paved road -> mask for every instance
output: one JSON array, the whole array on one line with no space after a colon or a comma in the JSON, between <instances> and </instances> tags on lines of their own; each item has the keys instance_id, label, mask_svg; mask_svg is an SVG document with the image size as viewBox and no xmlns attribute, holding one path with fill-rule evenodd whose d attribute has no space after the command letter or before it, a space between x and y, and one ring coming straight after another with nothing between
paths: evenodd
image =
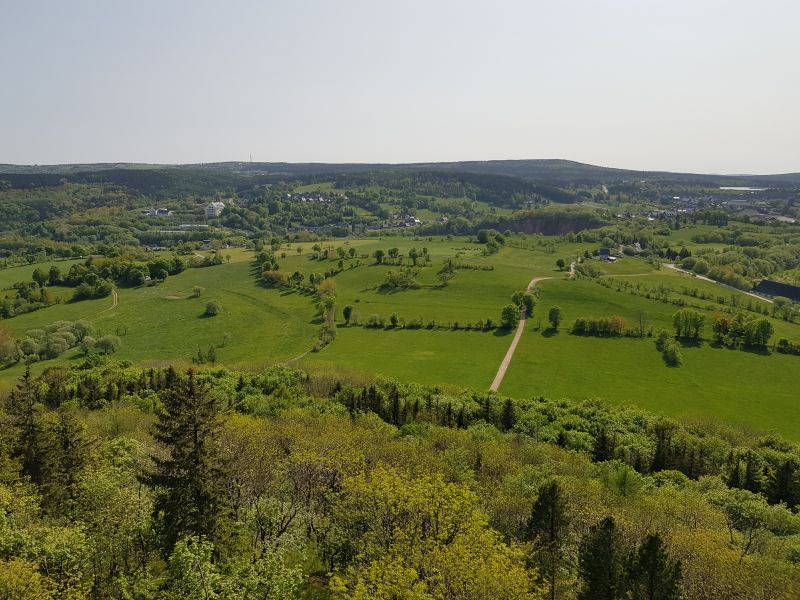
<instances>
[{"instance_id":1,"label":"paved road","mask_svg":"<svg viewBox=\"0 0 800 600\"><path fill-rule=\"evenodd\" d=\"M526 319L525 311L523 307L521 315L514 337L508 350L504 358L490 387L490 391L497 391L502 382L525 327ZM527 287L527 291L532 290L541 280L554 279L551 277L538 277L531 280Z\"/></svg>"},{"instance_id":2,"label":"paved road","mask_svg":"<svg viewBox=\"0 0 800 600\"><path fill-rule=\"evenodd\" d=\"M721 283L710 278L682 269L671 263L665 263L666 267L702 280L710 282L730 289L733 291L739 292L757 299L765 301L772 304L774 301L770 299L752 292L747 292L726 284Z\"/></svg>"}]
</instances>

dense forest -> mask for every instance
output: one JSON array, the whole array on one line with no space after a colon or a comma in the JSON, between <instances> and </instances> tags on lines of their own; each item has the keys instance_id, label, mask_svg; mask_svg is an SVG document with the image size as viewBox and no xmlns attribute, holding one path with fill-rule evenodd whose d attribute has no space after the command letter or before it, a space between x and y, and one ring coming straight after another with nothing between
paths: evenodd
<instances>
[{"instance_id":1,"label":"dense forest","mask_svg":"<svg viewBox=\"0 0 800 600\"><path fill-rule=\"evenodd\" d=\"M491 393L459 392L396 382L347 380L278 367L255 373L141 368L101 360L70 368L52 368L38 378L26 373L4 400L0 440L0 596L11 598L201 598L478 599L497 598L718 599L791 598L800 594L800 516L800 447L773 436L759 437L709 423L681 423L634 409L544 399L514 400Z\"/></svg>"}]
</instances>

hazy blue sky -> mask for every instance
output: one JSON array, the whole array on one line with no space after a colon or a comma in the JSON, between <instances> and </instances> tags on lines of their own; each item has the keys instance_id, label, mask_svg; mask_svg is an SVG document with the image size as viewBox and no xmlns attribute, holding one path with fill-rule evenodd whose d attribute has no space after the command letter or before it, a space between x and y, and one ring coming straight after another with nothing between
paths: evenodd
<instances>
[{"instance_id":1,"label":"hazy blue sky","mask_svg":"<svg viewBox=\"0 0 800 600\"><path fill-rule=\"evenodd\" d=\"M280 0L246 1L0 0L0 162L37 163L128 161L182 163L253 159L257 161L338 161L385 162L517 158L565 158L618 167L739 173L800 171L800 3L796 0L531 1L340 1Z\"/></svg>"}]
</instances>

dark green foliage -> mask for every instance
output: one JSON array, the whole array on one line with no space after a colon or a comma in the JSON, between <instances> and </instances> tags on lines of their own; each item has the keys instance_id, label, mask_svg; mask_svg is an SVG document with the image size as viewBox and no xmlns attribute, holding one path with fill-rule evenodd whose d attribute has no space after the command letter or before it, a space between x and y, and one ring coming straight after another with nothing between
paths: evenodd
<instances>
[{"instance_id":1,"label":"dark green foliage","mask_svg":"<svg viewBox=\"0 0 800 600\"><path fill-rule=\"evenodd\" d=\"M180 377L175 384L162 395L163 408L159 413L152 436L163 446L166 456L153 456L155 469L149 478L149 483L158 489L154 506L155 526L162 537L165 553L169 554L178 540L187 535L203 536L216 542L226 537L229 509L224 486L225 470L220 458L218 444L222 423L220 410L215 399L204 386L197 383L194 371L190 370L185 377Z\"/></svg>"},{"instance_id":2,"label":"dark green foliage","mask_svg":"<svg viewBox=\"0 0 800 600\"><path fill-rule=\"evenodd\" d=\"M582 587L578 595L578 600L625 600L625 580L623 551L613 517L608 517L593 527L580 545L578 574L583 583Z\"/></svg>"},{"instance_id":3,"label":"dark green foliage","mask_svg":"<svg viewBox=\"0 0 800 600\"><path fill-rule=\"evenodd\" d=\"M557 331L561 322L563 318L562 311L559 306L553 306L549 309L548 316L548 320L553 331Z\"/></svg>"},{"instance_id":4,"label":"dark green foliage","mask_svg":"<svg viewBox=\"0 0 800 600\"><path fill-rule=\"evenodd\" d=\"M681 562L670 560L661 537L657 534L648 535L635 554L630 559L627 571L627 582L631 600L681 600Z\"/></svg>"},{"instance_id":5,"label":"dark green foliage","mask_svg":"<svg viewBox=\"0 0 800 600\"><path fill-rule=\"evenodd\" d=\"M508 329L514 328L518 323L520 316L520 312L518 307L510 303L502 308L500 317L501 327Z\"/></svg>"},{"instance_id":6,"label":"dark green foliage","mask_svg":"<svg viewBox=\"0 0 800 600\"><path fill-rule=\"evenodd\" d=\"M503 408L501 418L501 426L504 431L510 431L514 426L517 419L513 401L509 398L507 398L503 405Z\"/></svg>"},{"instance_id":7,"label":"dark green foliage","mask_svg":"<svg viewBox=\"0 0 800 600\"><path fill-rule=\"evenodd\" d=\"M52 513L70 514L74 510L77 497L78 477L89 461L90 441L87 436L85 424L78 419L73 411L61 409L48 415L47 425L43 432L43 442L41 447L42 469L40 488L43 494L45 505Z\"/></svg>"},{"instance_id":8,"label":"dark green foliage","mask_svg":"<svg viewBox=\"0 0 800 600\"><path fill-rule=\"evenodd\" d=\"M40 387L39 382L32 377L29 366L7 398L6 410L16 431L16 437L13 448L14 455L21 460L22 473L38 484L42 479L41 448L43 443L40 418L41 406Z\"/></svg>"},{"instance_id":9,"label":"dark green foliage","mask_svg":"<svg viewBox=\"0 0 800 600\"><path fill-rule=\"evenodd\" d=\"M549 595L552 600L556 599L558 573L565 566L566 556L566 547L570 533L570 519L568 513L566 500L560 487L555 480L540 486L527 527L527 539L533 542L535 548L534 552L533 561L538 567L549 588Z\"/></svg>"}]
</instances>

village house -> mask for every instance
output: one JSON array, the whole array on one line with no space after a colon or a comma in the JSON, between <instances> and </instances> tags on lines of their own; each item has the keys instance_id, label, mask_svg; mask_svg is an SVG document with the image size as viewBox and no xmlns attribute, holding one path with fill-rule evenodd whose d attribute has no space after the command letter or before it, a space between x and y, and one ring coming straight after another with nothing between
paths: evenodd
<instances>
[{"instance_id":1,"label":"village house","mask_svg":"<svg viewBox=\"0 0 800 600\"><path fill-rule=\"evenodd\" d=\"M218 218L222 213L224 211L225 205L223 202L216 201L208 204L205 208L205 214L206 218Z\"/></svg>"}]
</instances>

